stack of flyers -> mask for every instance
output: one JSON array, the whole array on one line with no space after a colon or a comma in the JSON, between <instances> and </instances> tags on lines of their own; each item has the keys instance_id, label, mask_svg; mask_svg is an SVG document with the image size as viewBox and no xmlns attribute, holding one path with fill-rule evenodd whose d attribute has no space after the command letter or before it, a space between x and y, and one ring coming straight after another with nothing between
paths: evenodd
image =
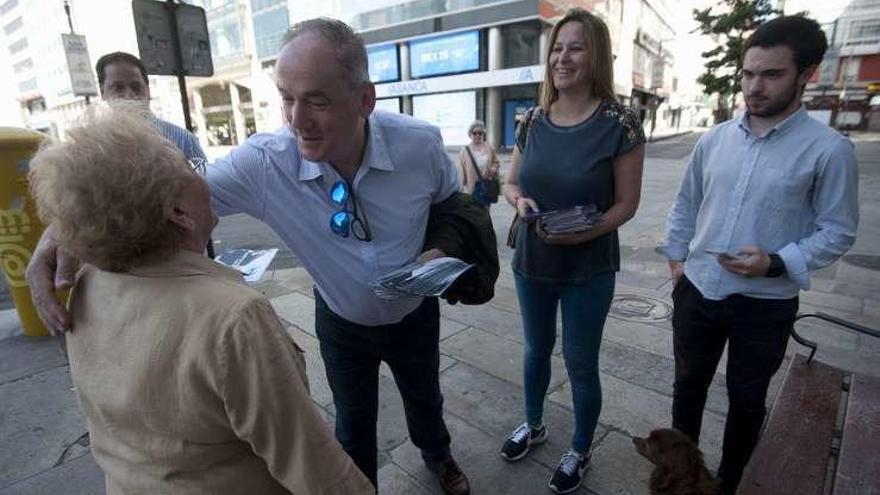
<instances>
[{"instance_id":1,"label":"stack of flyers","mask_svg":"<svg viewBox=\"0 0 880 495\"><path fill-rule=\"evenodd\" d=\"M424 263L412 262L381 277L373 283L373 289L377 296L384 299L394 299L417 296L428 297L439 296L449 288L459 276L474 266L456 258L448 257L440 257Z\"/></svg>"},{"instance_id":2,"label":"stack of flyers","mask_svg":"<svg viewBox=\"0 0 880 495\"><path fill-rule=\"evenodd\" d=\"M564 234L580 233L591 229L598 225L601 221L601 213L595 205L582 205L562 210L557 210L541 213L538 219L542 228L546 233L555 235Z\"/></svg>"},{"instance_id":3,"label":"stack of flyers","mask_svg":"<svg viewBox=\"0 0 880 495\"><path fill-rule=\"evenodd\" d=\"M246 282L250 283L254 283L259 281L279 250L276 248L264 250L236 249L228 249L219 254L214 260L241 272Z\"/></svg>"}]
</instances>

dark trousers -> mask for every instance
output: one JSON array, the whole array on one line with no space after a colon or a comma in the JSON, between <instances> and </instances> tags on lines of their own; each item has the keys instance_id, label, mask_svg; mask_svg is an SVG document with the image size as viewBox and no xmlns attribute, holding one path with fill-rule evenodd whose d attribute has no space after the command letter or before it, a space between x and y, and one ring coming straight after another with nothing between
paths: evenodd
<instances>
[{"instance_id":1,"label":"dark trousers","mask_svg":"<svg viewBox=\"0 0 880 495\"><path fill-rule=\"evenodd\" d=\"M359 325L348 321L332 312L316 291L316 330L336 411L336 437L364 474L377 487L377 457L378 375L380 362L385 361L390 367L403 401L410 439L420 449L426 462L433 463L445 459L449 454L450 437L442 415L443 398L439 386L439 305L436 298L426 298L420 306L397 324L374 326Z\"/></svg>"},{"instance_id":2,"label":"dark trousers","mask_svg":"<svg viewBox=\"0 0 880 495\"><path fill-rule=\"evenodd\" d=\"M707 300L684 275L673 290L674 311L673 315L675 370L673 409L673 427L680 430L698 442L708 389L725 346L729 346L726 376L729 407L724 435L722 459L718 472L725 493L733 493L757 441L766 413L766 398L769 382L783 361L790 331L798 308L798 298L778 300L752 298L740 295L733 295L721 301Z\"/></svg>"}]
</instances>

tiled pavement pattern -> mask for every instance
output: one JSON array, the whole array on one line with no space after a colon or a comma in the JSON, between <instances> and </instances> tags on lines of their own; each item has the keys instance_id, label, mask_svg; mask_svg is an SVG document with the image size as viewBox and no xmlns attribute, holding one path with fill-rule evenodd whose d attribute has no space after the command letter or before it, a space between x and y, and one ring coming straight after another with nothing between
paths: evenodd
<instances>
[{"instance_id":1,"label":"tiled pavement pattern","mask_svg":"<svg viewBox=\"0 0 880 495\"><path fill-rule=\"evenodd\" d=\"M664 260L654 250L661 240L663 223L684 166L684 159L650 158L646 163L642 205L635 219L620 231L624 269L618 276L615 303L606 325L600 361L603 401L592 466L580 494L646 494L650 465L633 450L630 438L669 424L673 370L668 279ZM497 454L505 435L523 420L522 373L523 336L509 263L512 251L501 245L502 269L493 302L479 307L442 305L441 379L447 423L453 438L453 452L469 477L475 494L542 494L561 453L567 448L573 425L570 391L558 343L546 413L551 438L520 463L507 464ZM103 477L89 454L85 430L71 387L68 370L59 342L53 339L27 339L17 335L0 341L0 495L57 493L72 494L103 494ZM390 373L383 367L380 382L379 444L380 454L379 489L382 494L440 494L439 486L423 464L416 448L408 441L402 404ZM313 400L332 423L334 410L315 336L311 280L301 267L274 270L257 287L269 297L292 336L306 352ZM870 270L841 261L815 275L813 290L802 295L801 311L825 311L876 327L880 322L880 277ZM799 324L805 335L820 342L819 359L846 368L880 374L880 342L817 323ZM862 224L853 254L880 255L880 142L859 143L861 168ZM723 360L709 394L701 446L711 469L718 463L726 403ZM505 204L492 208L498 240L503 242L513 211ZM0 311L0 332L18 324L14 314ZM775 394L781 377L776 376L771 395ZM800 348L792 341L788 356Z\"/></svg>"}]
</instances>

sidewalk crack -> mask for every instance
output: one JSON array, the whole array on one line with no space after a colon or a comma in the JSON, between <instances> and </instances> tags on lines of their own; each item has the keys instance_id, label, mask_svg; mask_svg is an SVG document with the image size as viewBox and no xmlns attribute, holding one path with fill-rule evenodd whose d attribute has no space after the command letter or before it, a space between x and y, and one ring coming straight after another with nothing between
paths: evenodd
<instances>
[{"instance_id":1,"label":"sidewalk crack","mask_svg":"<svg viewBox=\"0 0 880 495\"><path fill-rule=\"evenodd\" d=\"M37 370L33 372L26 375L15 378L5 381L0 382L0 386L3 386L14 383L31 378L35 376L46 372L55 370L59 368L69 367L69 365L66 361L65 363L50 367Z\"/></svg>"},{"instance_id":2,"label":"sidewalk crack","mask_svg":"<svg viewBox=\"0 0 880 495\"><path fill-rule=\"evenodd\" d=\"M89 432L87 431L74 440L66 445L52 467L53 468L57 467L61 465L65 462L65 458L68 453L70 449L77 445L88 448L90 445L90 441Z\"/></svg>"}]
</instances>

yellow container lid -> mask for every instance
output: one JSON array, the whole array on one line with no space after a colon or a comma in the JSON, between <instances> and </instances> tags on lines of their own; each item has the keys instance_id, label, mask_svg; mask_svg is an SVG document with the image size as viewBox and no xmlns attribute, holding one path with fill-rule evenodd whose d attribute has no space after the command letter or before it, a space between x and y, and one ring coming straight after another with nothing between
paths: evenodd
<instances>
[{"instance_id":1,"label":"yellow container lid","mask_svg":"<svg viewBox=\"0 0 880 495\"><path fill-rule=\"evenodd\" d=\"M25 146L34 147L49 136L33 130L15 127L6 127L0 126L0 148L13 148Z\"/></svg>"}]
</instances>

